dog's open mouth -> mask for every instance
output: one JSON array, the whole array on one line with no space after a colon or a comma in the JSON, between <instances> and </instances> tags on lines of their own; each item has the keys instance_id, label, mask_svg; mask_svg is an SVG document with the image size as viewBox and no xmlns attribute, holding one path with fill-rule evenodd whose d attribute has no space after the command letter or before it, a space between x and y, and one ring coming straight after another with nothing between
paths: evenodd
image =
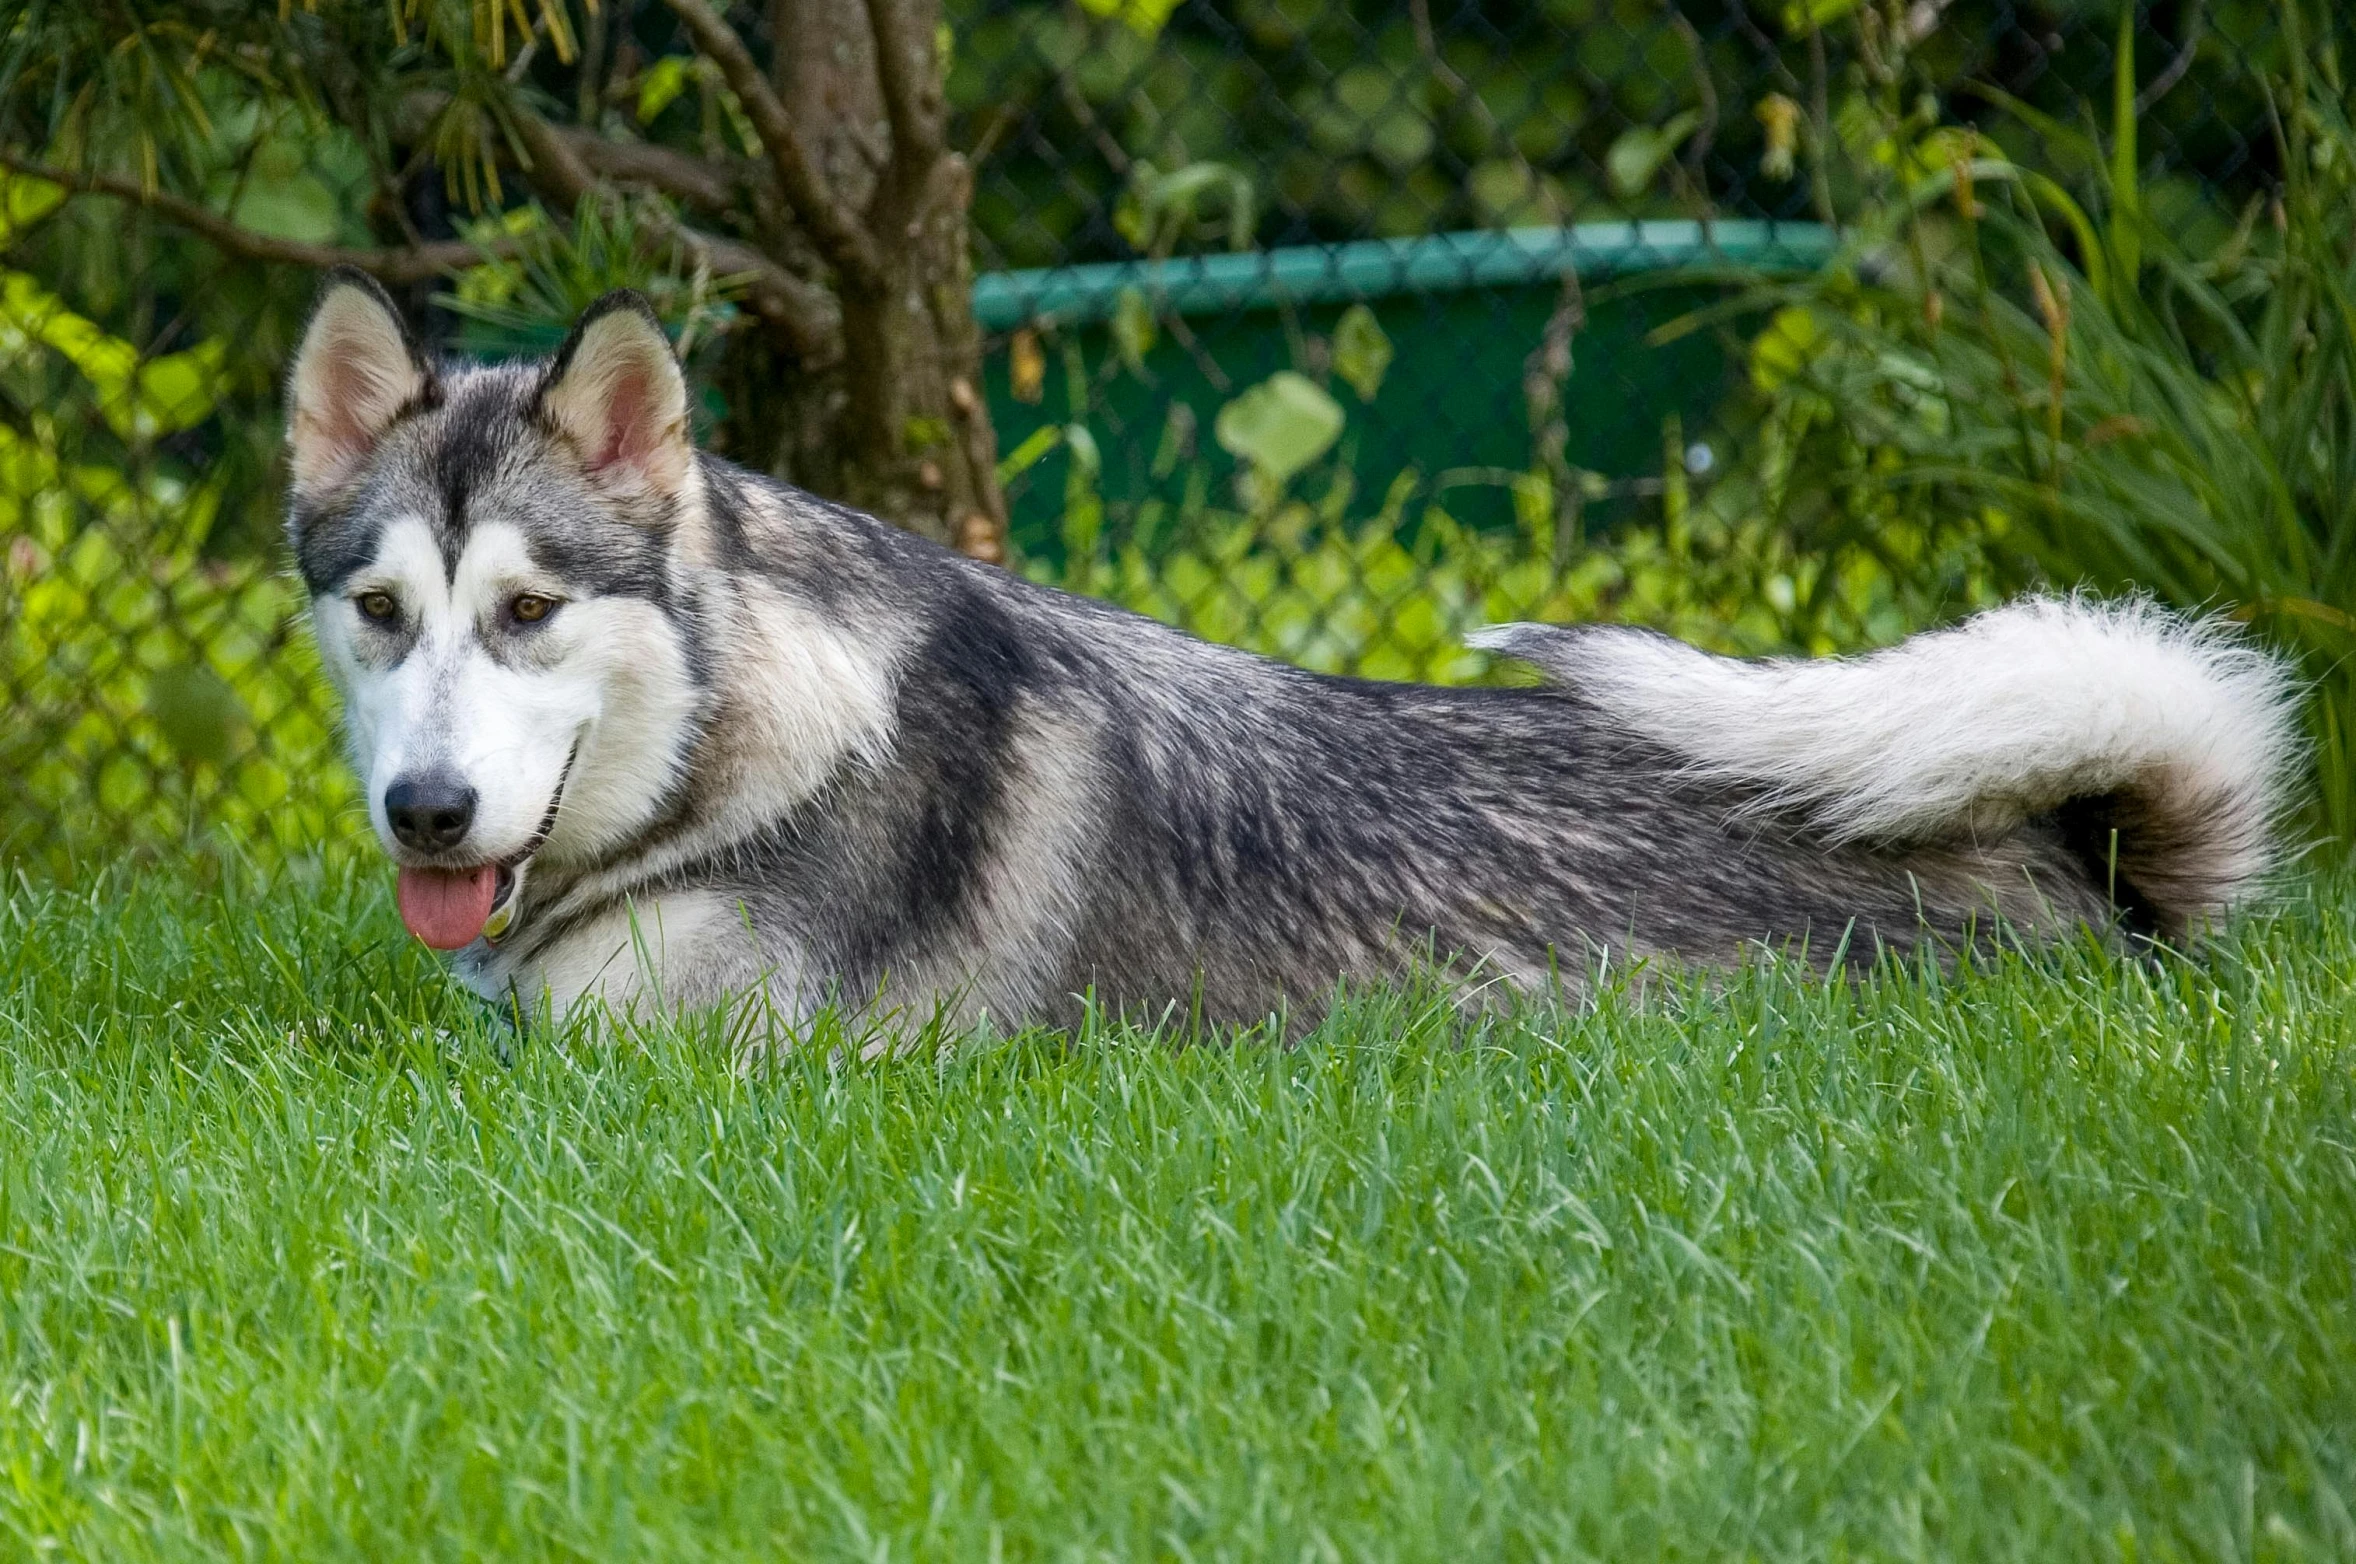
<instances>
[{"instance_id":1,"label":"dog's open mouth","mask_svg":"<svg viewBox=\"0 0 2356 1564\"><path fill-rule=\"evenodd\" d=\"M480 937L496 940L512 925L518 893L531 859L553 830L574 757L569 756L541 824L521 849L498 861L460 868L402 867L398 875L397 902L402 921L416 939L435 950L458 951Z\"/></svg>"}]
</instances>

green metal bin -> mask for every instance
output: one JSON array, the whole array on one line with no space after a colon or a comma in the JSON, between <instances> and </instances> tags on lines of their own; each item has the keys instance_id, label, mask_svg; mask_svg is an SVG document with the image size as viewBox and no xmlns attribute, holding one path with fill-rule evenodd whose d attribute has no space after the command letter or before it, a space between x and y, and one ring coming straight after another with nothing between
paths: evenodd
<instances>
[{"instance_id":1,"label":"green metal bin","mask_svg":"<svg viewBox=\"0 0 2356 1564\"><path fill-rule=\"evenodd\" d=\"M1098 487L1112 528L1156 498L1180 505L1188 483L1225 497L1237 464L1211 436L1217 410L1236 394L1282 369L1318 370L1319 346L1350 306L1368 306L1390 341L1394 359L1370 405L1336 381L1330 391L1351 416L1331 461L1301 482L1321 488L1337 462L1353 474L1369 511L1403 469L1434 483L1447 473L1528 469L1533 459L1524 392L1525 366L1561 296L1566 270L1580 279L1585 307L1565 392L1571 463L1610 477L1658 474L1668 413L1702 439L1734 383L1722 344L1708 332L1656 347L1645 340L1656 327L1724 293L1716 274L1815 267L1833 252L1835 237L1820 225L1757 222L1623 221L985 274L975 283L975 313L990 338L986 386L1002 452L1015 452L1042 425L1085 424L1103 460ZM1060 446L1011 483L1015 545L1032 558L1058 554L1070 451ZM1448 491L1449 512L1474 525L1505 523L1512 503L1502 486L1468 483ZM1122 361L1113 328L1125 292L1158 323L1152 347L1133 368ZM1035 401L1018 398L1012 372L1017 330L1030 327L1047 371ZM1649 274L1659 286L1602 286Z\"/></svg>"}]
</instances>

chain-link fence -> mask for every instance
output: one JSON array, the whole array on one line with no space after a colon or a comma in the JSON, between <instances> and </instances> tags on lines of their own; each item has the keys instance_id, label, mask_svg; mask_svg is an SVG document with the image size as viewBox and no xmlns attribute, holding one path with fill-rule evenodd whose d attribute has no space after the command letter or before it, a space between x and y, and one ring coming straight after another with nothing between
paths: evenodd
<instances>
[{"instance_id":1,"label":"chain-link fence","mask_svg":"<svg viewBox=\"0 0 2356 1564\"><path fill-rule=\"evenodd\" d=\"M2232 231L2279 181L2270 105L2253 67L2284 49L2275 7L2246 0L2016 4L1992 0L1407 0L951 0L941 31L951 141L971 157L974 294L1014 568L1315 667L1392 677L1476 677L1461 632L1493 618L1617 613L1683 567L1678 527L1759 461L1754 321L1715 311L1748 277L1820 267L1869 204L1900 195L1924 146L2007 149L2063 185L2098 173L2127 43L2143 202L2173 229ZM247 155L191 195L157 189L150 146L74 144L72 114L13 117L0 225L0 693L5 851L29 859L84 836L184 842L192 824L299 841L350 828L332 724L276 553L275 379L338 223L397 233L442 264L397 278L422 334L451 348L513 348L546 339L517 310L519 261L486 271L485 235L528 235L533 191L372 109L370 137L300 133L343 110L303 101L279 125L271 81L213 82L202 36L182 30L187 59L155 61ZM747 107L657 0L608 0L561 28L514 13L522 42L499 75L643 158L723 144ZM655 278L708 356L748 314L705 264ZM39 21L18 17L5 94L69 87L30 68ZM752 53L766 55L794 6L732 12ZM617 239L572 231L570 257ZM518 134L486 109L487 138Z\"/></svg>"}]
</instances>

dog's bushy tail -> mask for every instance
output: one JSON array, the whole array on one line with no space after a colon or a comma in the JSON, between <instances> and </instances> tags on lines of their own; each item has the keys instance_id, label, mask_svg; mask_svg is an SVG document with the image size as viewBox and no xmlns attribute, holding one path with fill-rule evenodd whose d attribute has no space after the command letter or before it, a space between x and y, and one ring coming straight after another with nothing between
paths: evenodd
<instances>
[{"instance_id":1,"label":"dog's bushy tail","mask_svg":"<svg viewBox=\"0 0 2356 1564\"><path fill-rule=\"evenodd\" d=\"M1653 632L1613 627L1496 626L1478 633L1474 644L1531 663L1619 725L1683 758L1682 775L1735 790L1752 809L1794 820L1832 842L1900 844L1998 835L2035 816L2056 818L2122 904L2174 938L2250 896L2274 862L2277 816L2298 746L2294 684L2286 668L2220 621L2186 621L2143 601L2024 600L1876 653L1845 659L1747 661L1714 656Z\"/></svg>"}]
</instances>

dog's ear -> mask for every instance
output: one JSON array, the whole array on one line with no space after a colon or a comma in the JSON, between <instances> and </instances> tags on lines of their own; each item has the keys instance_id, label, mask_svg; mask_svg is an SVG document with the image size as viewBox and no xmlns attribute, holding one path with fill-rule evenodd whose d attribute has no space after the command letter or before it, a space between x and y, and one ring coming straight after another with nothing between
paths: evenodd
<instances>
[{"instance_id":1,"label":"dog's ear","mask_svg":"<svg viewBox=\"0 0 2356 1564\"><path fill-rule=\"evenodd\" d=\"M436 380L381 285L363 272L340 267L327 276L298 351L289 382L288 448L293 486L298 494L317 498L333 491L353 475L390 425L407 407L431 401Z\"/></svg>"},{"instance_id":2,"label":"dog's ear","mask_svg":"<svg viewBox=\"0 0 2356 1564\"><path fill-rule=\"evenodd\" d=\"M685 482L693 463L686 388L677 360L649 303L635 291L621 290L602 297L584 313L553 361L536 399L542 415L574 447L591 476L620 487L673 495Z\"/></svg>"}]
</instances>

